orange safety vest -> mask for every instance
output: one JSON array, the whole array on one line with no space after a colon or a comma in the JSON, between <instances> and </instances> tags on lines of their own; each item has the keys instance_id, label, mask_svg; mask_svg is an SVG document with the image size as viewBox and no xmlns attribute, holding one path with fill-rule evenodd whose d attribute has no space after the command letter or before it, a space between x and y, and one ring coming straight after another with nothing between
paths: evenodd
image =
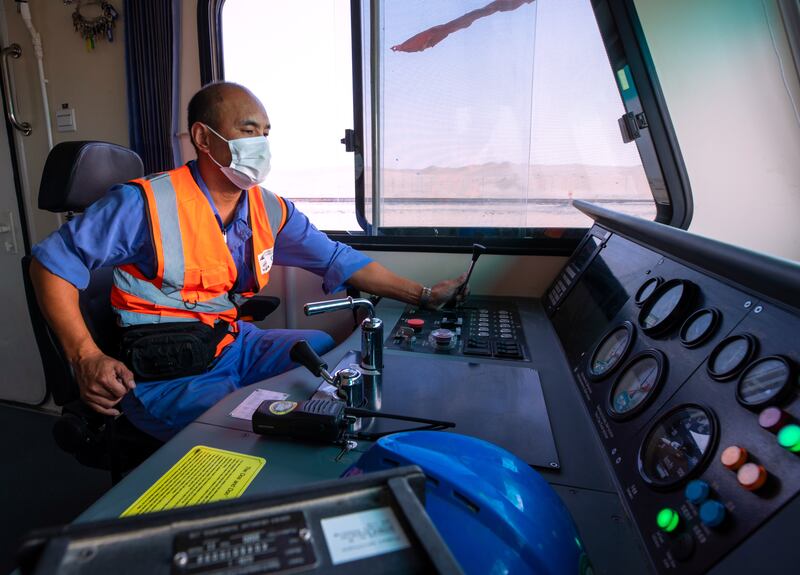
<instances>
[{"instance_id":1,"label":"orange safety vest","mask_svg":"<svg viewBox=\"0 0 800 575\"><path fill-rule=\"evenodd\" d=\"M144 196L156 261L155 277L147 278L135 264L127 264L114 268L111 303L123 327L164 322L200 321L212 327L220 320L231 323L236 332L237 307L255 293L231 294L237 278L236 267L210 203L195 181L187 165L177 169L128 182L139 187ZM259 292L268 282L273 258L274 239L286 220L286 204L278 196L258 186L248 189L249 223L252 230L253 268ZM234 337L228 333L217 347L217 355Z\"/></svg>"}]
</instances>

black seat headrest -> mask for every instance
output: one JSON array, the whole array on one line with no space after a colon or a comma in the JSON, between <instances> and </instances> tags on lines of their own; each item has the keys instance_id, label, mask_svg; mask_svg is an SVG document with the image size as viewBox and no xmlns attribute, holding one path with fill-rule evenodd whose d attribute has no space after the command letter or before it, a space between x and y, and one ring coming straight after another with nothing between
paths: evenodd
<instances>
[{"instance_id":1,"label":"black seat headrest","mask_svg":"<svg viewBox=\"0 0 800 575\"><path fill-rule=\"evenodd\" d=\"M58 143L50 152L45 163L39 190L38 208L55 212L82 211L104 195L111 186L144 176L142 159L134 151L115 144L97 141L74 141Z\"/></svg>"}]
</instances>

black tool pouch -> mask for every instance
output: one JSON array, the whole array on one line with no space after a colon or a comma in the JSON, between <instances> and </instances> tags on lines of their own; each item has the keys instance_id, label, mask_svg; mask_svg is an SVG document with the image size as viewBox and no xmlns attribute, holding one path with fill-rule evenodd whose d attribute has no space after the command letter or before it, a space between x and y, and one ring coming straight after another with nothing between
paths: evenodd
<instances>
[{"instance_id":1,"label":"black tool pouch","mask_svg":"<svg viewBox=\"0 0 800 575\"><path fill-rule=\"evenodd\" d=\"M120 343L120 358L133 373L136 380L142 381L168 379L205 373L215 357L216 347L228 331L229 323L219 321L214 328L200 322L171 322L122 328Z\"/></svg>"}]
</instances>

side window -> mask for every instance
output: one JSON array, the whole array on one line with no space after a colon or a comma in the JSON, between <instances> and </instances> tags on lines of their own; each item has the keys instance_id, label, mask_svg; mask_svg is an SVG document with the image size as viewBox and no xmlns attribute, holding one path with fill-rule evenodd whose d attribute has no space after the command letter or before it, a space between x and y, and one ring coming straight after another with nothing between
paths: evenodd
<instances>
[{"instance_id":1,"label":"side window","mask_svg":"<svg viewBox=\"0 0 800 575\"><path fill-rule=\"evenodd\" d=\"M288 2L281 0L226 0L222 8L223 63L226 80L241 83L251 89L265 105L272 127L269 137L272 155L272 169L264 185L276 193L293 201L318 228L329 230L358 230L354 206L354 158L340 141L346 130L353 128L353 90L349 0L330 0L310 2Z\"/></svg>"},{"instance_id":2,"label":"side window","mask_svg":"<svg viewBox=\"0 0 800 575\"><path fill-rule=\"evenodd\" d=\"M294 201L319 229L393 236L530 238L553 236L544 230L587 227L591 221L572 207L572 200L581 199L652 220L669 199L643 114L626 113L626 105L639 98L630 69L614 55L612 68L591 0L378 0L379 12L370 14L371 1L319 0L307 4L277 0L224 0L221 13L222 48L225 79L246 84L262 99L271 118L273 165L266 187ZM347 129L356 127L356 154L346 151L341 141ZM379 27L377 57L370 57L370 30ZM372 145L374 118L379 124L377 147ZM251 22L263 23L263 28L253 32Z\"/></svg>"},{"instance_id":3,"label":"side window","mask_svg":"<svg viewBox=\"0 0 800 575\"><path fill-rule=\"evenodd\" d=\"M591 200L612 208L653 220L656 209L635 143L624 144L617 121L625 112L589 0L519 0L501 3L484 0L386 0L382 3L383 39L380 56L382 184L377 199L381 206L381 226L389 228L427 227L441 229L490 227L519 229L587 226L590 220L571 206L572 199Z\"/></svg>"}]
</instances>

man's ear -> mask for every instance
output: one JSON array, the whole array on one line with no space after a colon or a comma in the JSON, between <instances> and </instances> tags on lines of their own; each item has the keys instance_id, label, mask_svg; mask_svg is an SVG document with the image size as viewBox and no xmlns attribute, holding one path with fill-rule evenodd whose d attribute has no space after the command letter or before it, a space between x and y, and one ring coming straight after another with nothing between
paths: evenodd
<instances>
[{"instance_id":1,"label":"man's ear","mask_svg":"<svg viewBox=\"0 0 800 575\"><path fill-rule=\"evenodd\" d=\"M207 152L209 148L209 130L200 122L195 122L190 129L190 136L196 148L200 151Z\"/></svg>"}]
</instances>

